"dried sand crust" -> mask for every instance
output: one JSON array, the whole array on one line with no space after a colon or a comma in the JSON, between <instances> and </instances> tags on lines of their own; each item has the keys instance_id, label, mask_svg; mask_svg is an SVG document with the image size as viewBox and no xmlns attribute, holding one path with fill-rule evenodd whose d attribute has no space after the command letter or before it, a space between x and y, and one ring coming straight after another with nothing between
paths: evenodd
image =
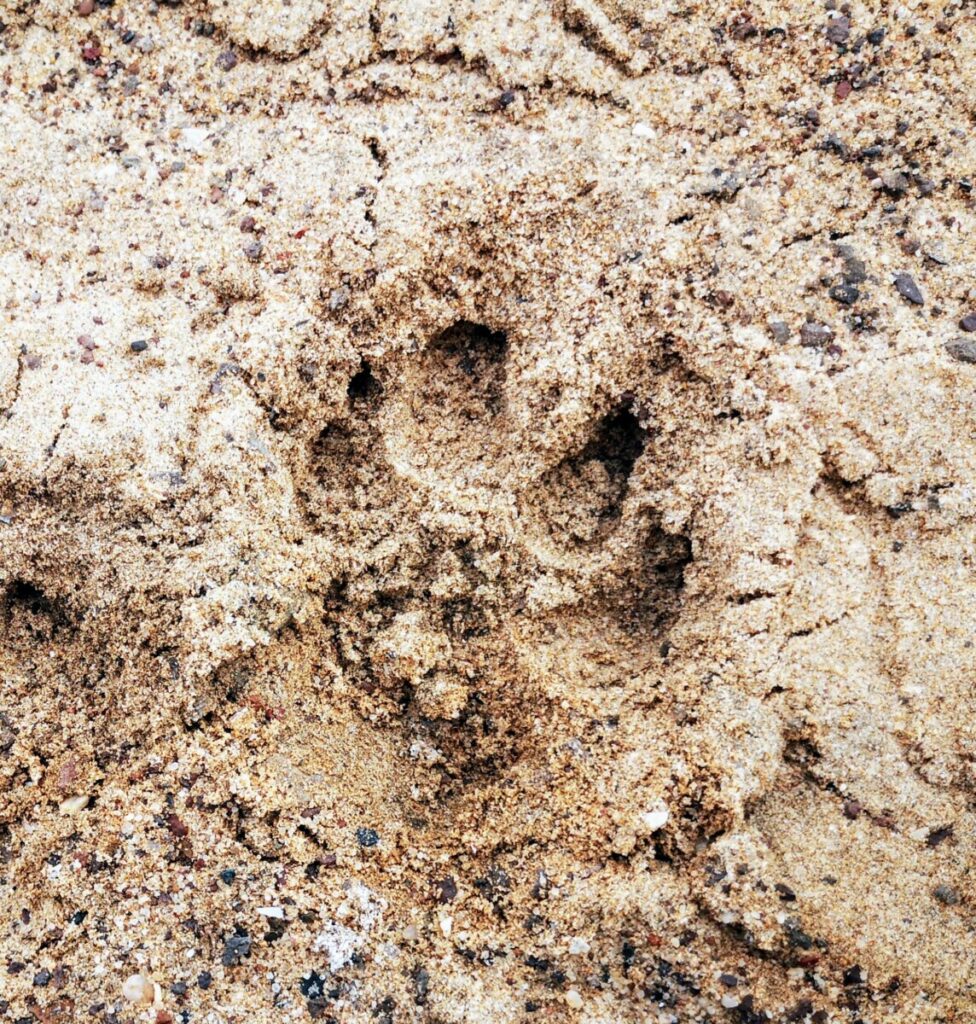
<instances>
[{"instance_id":1,"label":"dried sand crust","mask_svg":"<svg viewBox=\"0 0 976 1024\"><path fill-rule=\"evenodd\" d=\"M969 4L639 5L628 0L188 3L0 2L0 1019L13 1021L658 1022L970 1022L976 1019L974 920L976 373L973 210L976 16Z\"/></svg>"}]
</instances>

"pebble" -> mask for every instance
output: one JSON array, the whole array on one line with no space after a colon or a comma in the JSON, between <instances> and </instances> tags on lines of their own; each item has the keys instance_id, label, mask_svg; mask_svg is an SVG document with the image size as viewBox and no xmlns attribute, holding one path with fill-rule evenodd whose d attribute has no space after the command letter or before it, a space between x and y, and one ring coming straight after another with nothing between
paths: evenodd
<instances>
[{"instance_id":1,"label":"pebble","mask_svg":"<svg viewBox=\"0 0 976 1024\"><path fill-rule=\"evenodd\" d=\"M231 885L234 881L236 877L236 872L233 868L222 869L219 875L220 879L227 885Z\"/></svg>"},{"instance_id":2,"label":"pebble","mask_svg":"<svg viewBox=\"0 0 976 1024\"><path fill-rule=\"evenodd\" d=\"M850 32L851 25L849 17L841 16L832 20L829 24L826 33L827 39L834 44L841 45L847 42Z\"/></svg>"},{"instance_id":3,"label":"pebble","mask_svg":"<svg viewBox=\"0 0 976 1024\"><path fill-rule=\"evenodd\" d=\"M962 317L959 323L959 327L964 331L969 332L976 332L976 314L971 313Z\"/></svg>"},{"instance_id":4,"label":"pebble","mask_svg":"<svg viewBox=\"0 0 976 1024\"><path fill-rule=\"evenodd\" d=\"M212 982L212 976L209 972L205 971L199 974L198 977L197 982L200 989L205 990L209 989Z\"/></svg>"},{"instance_id":5,"label":"pebble","mask_svg":"<svg viewBox=\"0 0 976 1024\"><path fill-rule=\"evenodd\" d=\"M578 937L574 937L570 939L568 950L571 955L584 955L590 953L590 943L584 938Z\"/></svg>"},{"instance_id":6,"label":"pebble","mask_svg":"<svg viewBox=\"0 0 976 1024\"><path fill-rule=\"evenodd\" d=\"M81 16L86 17L92 14L94 10L94 0L80 0L77 6L77 13Z\"/></svg>"},{"instance_id":7,"label":"pebble","mask_svg":"<svg viewBox=\"0 0 976 1024\"><path fill-rule=\"evenodd\" d=\"M951 906L958 905L961 901L960 895L954 887L946 885L939 885L934 889L933 894L936 900L944 905Z\"/></svg>"},{"instance_id":8,"label":"pebble","mask_svg":"<svg viewBox=\"0 0 976 1024\"><path fill-rule=\"evenodd\" d=\"M379 843L379 836L375 829L367 828L357 828L356 833L357 841L361 847L367 848L374 847Z\"/></svg>"},{"instance_id":9,"label":"pebble","mask_svg":"<svg viewBox=\"0 0 976 1024\"><path fill-rule=\"evenodd\" d=\"M253 241L244 246L244 252L248 259L255 260L259 259L263 251L263 244L259 241Z\"/></svg>"},{"instance_id":10,"label":"pebble","mask_svg":"<svg viewBox=\"0 0 976 1024\"><path fill-rule=\"evenodd\" d=\"M33 985L37 987L46 987L50 982L52 975L50 971L45 968L36 973L33 978Z\"/></svg>"},{"instance_id":11,"label":"pebble","mask_svg":"<svg viewBox=\"0 0 976 1024\"><path fill-rule=\"evenodd\" d=\"M217 58L216 62L219 68L225 71L229 71L236 67L239 61L235 51L228 50L221 53Z\"/></svg>"},{"instance_id":12,"label":"pebble","mask_svg":"<svg viewBox=\"0 0 976 1024\"><path fill-rule=\"evenodd\" d=\"M129 1002L140 1005L148 1005L152 1003L155 995L153 982L138 973L127 978L122 984L122 995Z\"/></svg>"},{"instance_id":13,"label":"pebble","mask_svg":"<svg viewBox=\"0 0 976 1024\"><path fill-rule=\"evenodd\" d=\"M135 353L140 353L146 351L148 348L148 341L139 339L132 342L130 346L131 351Z\"/></svg>"},{"instance_id":14,"label":"pebble","mask_svg":"<svg viewBox=\"0 0 976 1024\"><path fill-rule=\"evenodd\" d=\"M583 1001L582 997L578 991L574 989L569 989L565 994L565 1002L571 1009L580 1010L583 1006Z\"/></svg>"},{"instance_id":15,"label":"pebble","mask_svg":"<svg viewBox=\"0 0 976 1024\"><path fill-rule=\"evenodd\" d=\"M957 359L961 362L976 362L976 341L972 341L968 338L958 338L953 341L947 341L945 344L945 351L949 353L953 359Z\"/></svg>"},{"instance_id":16,"label":"pebble","mask_svg":"<svg viewBox=\"0 0 976 1024\"><path fill-rule=\"evenodd\" d=\"M895 286L901 296L914 304L920 305L924 304L924 298L917 284L911 275L904 273L900 273L895 276L894 281Z\"/></svg>"},{"instance_id":17,"label":"pebble","mask_svg":"<svg viewBox=\"0 0 976 1024\"><path fill-rule=\"evenodd\" d=\"M834 332L829 326L811 321L806 321L800 329L801 345L805 347L822 348L834 337Z\"/></svg>"},{"instance_id":18,"label":"pebble","mask_svg":"<svg viewBox=\"0 0 976 1024\"><path fill-rule=\"evenodd\" d=\"M669 819L669 812L667 808L659 808L642 814L641 819L651 832L658 831L666 825Z\"/></svg>"},{"instance_id":19,"label":"pebble","mask_svg":"<svg viewBox=\"0 0 976 1024\"><path fill-rule=\"evenodd\" d=\"M59 806L60 812L65 815L71 816L79 813L87 807L89 800L88 795L79 795L67 799L61 802Z\"/></svg>"},{"instance_id":20,"label":"pebble","mask_svg":"<svg viewBox=\"0 0 976 1024\"><path fill-rule=\"evenodd\" d=\"M768 327L775 341L781 344L785 344L789 340L790 334L789 326L784 321L776 320L768 322Z\"/></svg>"},{"instance_id":21,"label":"pebble","mask_svg":"<svg viewBox=\"0 0 976 1024\"><path fill-rule=\"evenodd\" d=\"M224 950L221 957L221 963L225 966L232 966L240 964L245 958L250 956L251 948L251 940L249 936L235 934L225 939Z\"/></svg>"},{"instance_id":22,"label":"pebble","mask_svg":"<svg viewBox=\"0 0 976 1024\"><path fill-rule=\"evenodd\" d=\"M860 295L859 290L853 284L843 284L834 286L829 289L829 296L835 301L843 305L851 305L855 303Z\"/></svg>"}]
</instances>

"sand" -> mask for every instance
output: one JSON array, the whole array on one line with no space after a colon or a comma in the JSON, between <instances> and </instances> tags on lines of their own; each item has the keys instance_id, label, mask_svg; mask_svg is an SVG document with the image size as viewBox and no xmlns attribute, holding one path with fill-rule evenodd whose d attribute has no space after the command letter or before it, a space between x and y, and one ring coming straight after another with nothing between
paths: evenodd
<instances>
[{"instance_id":1,"label":"sand","mask_svg":"<svg viewBox=\"0 0 976 1024\"><path fill-rule=\"evenodd\" d=\"M962 1024L975 1020L976 508L974 13L968 4L637 4L627 0L144 2L0 1L0 1019L21 1022L465 1022Z\"/></svg>"}]
</instances>

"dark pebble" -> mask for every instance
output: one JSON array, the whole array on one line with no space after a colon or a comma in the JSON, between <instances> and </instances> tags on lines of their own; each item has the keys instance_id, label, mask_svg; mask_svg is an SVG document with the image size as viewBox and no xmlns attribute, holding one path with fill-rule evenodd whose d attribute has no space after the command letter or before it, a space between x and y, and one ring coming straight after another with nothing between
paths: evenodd
<instances>
[{"instance_id":1,"label":"dark pebble","mask_svg":"<svg viewBox=\"0 0 976 1024\"><path fill-rule=\"evenodd\" d=\"M856 820L862 812L863 808L861 804L855 800L849 800L844 802L843 809L845 816L851 820Z\"/></svg>"},{"instance_id":2,"label":"dark pebble","mask_svg":"<svg viewBox=\"0 0 976 1024\"><path fill-rule=\"evenodd\" d=\"M906 273L899 273L894 280L895 286L901 296L910 302L914 304L920 305L924 304L924 298L918 286L912 276Z\"/></svg>"},{"instance_id":3,"label":"dark pebble","mask_svg":"<svg viewBox=\"0 0 976 1024\"><path fill-rule=\"evenodd\" d=\"M212 982L212 975L208 972L205 971L200 973L197 980L199 988L204 990L209 989Z\"/></svg>"},{"instance_id":4,"label":"dark pebble","mask_svg":"<svg viewBox=\"0 0 976 1024\"><path fill-rule=\"evenodd\" d=\"M959 322L959 326L963 331L970 332L976 332L976 314L971 313L964 316Z\"/></svg>"},{"instance_id":5,"label":"dark pebble","mask_svg":"<svg viewBox=\"0 0 976 1024\"><path fill-rule=\"evenodd\" d=\"M300 980L299 985L300 990L303 996L307 998L319 998L325 993L325 978L321 976L313 970Z\"/></svg>"},{"instance_id":6,"label":"dark pebble","mask_svg":"<svg viewBox=\"0 0 976 1024\"><path fill-rule=\"evenodd\" d=\"M948 906L954 906L959 904L961 900L959 893L955 888L947 885L940 885L933 890L933 895L938 902Z\"/></svg>"},{"instance_id":7,"label":"dark pebble","mask_svg":"<svg viewBox=\"0 0 976 1024\"><path fill-rule=\"evenodd\" d=\"M173 983L170 987L170 992L178 997L185 995L188 990L187 982L179 981Z\"/></svg>"},{"instance_id":8,"label":"dark pebble","mask_svg":"<svg viewBox=\"0 0 976 1024\"><path fill-rule=\"evenodd\" d=\"M33 979L33 985L39 987L46 987L50 982L52 975L50 971L46 969L43 969L36 973Z\"/></svg>"},{"instance_id":9,"label":"dark pebble","mask_svg":"<svg viewBox=\"0 0 976 1024\"><path fill-rule=\"evenodd\" d=\"M835 301L843 305L851 305L856 302L860 294L858 289L854 285L848 284L834 285L829 291L830 297Z\"/></svg>"},{"instance_id":10,"label":"dark pebble","mask_svg":"<svg viewBox=\"0 0 976 1024\"><path fill-rule=\"evenodd\" d=\"M233 883L236 877L236 871L230 867L221 871L219 875L220 878L225 884L229 885Z\"/></svg>"},{"instance_id":11,"label":"dark pebble","mask_svg":"<svg viewBox=\"0 0 976 1024\"><path fill-rule=\"evenodd\" d=\"M725 986L731 988L737 987L738 983L738 979L736 975L722 973L719 977L719 981Z\"/></svg>"},{"instance_id":12,"label":"dark pebble","mask_svg":"<svg viewBox=\"0 0 976 1024\"><path fill-rule=\"evenodd\" d=\"M946 343L945 348L948 354L954 359L961 362L972 364L976 363L976 341L968 339L958 338Z\"/></svg>"},{"instance_id":13,"label":"dark pebble","mask_svg":"<svg viewBox=\"0 0 976 1024\"><path fill-rule=\"evenodd\" d=\"M952 838L954 831L954 827L952 824L931 830L926 840L926 844L931 848L935 848L947 839Z\"/></svg>"},{"instance_id":14,"label":"dark pebble","mask_svg":"<svg viewBox=\"0 0 976 1024\"><path fill-rule=\"evenodd\" d=\"M826 33L827 38L832 44L841 45L847 42L850 32L851 25L849 17L844 16L832 19L828 25Z\"/></svg>"},{"instance_id":15,"label":"dark pebble","mask_svg":"<svg viewBox=\"0 0 976 1024\"><path fill-rule=\"evenodd\" d=\"M458 893L457 886L453 877L449 876L435 882L436 898L438 903L443 904L449 904L455 899Z\"/></svg>"},{"instance_id":16,"label":"dark pebble","mask_svg":"<svg viewBox=\"0 0 976 1024\"><path fill-rule=\"evenodd\" d=\"M768 323L768 327L775 341L780 344L784 344L789 340L790 334L789 326L784 321L775 320Z\"/></svg>"},{"instance_id":17,"label":"dark pebble","mask_svg":"<svg viewBox=\"0 0 976 1024\"><path fill-rule=\"evenodd\" d=\"M78 910L70 917L70 922L75 925L80 925L84 922L88 915L88 912L84 910Z\"/></svg>"},{"instance_id":18,"label":"dark pebble","mask_svg":"<svg viewBox=\"0 0 976 1024\"><path fill-rule=\"evenodd\" d=\"M236 67L238 63L238 58L235 52L230 49L221 53L218 57L216 62L219 68L225 71L229 71Z\"/></svg>"},{"instance_id":19,"label":"dark pebble","mask_svg":"<svg viewBox=\"0 0 976 1024\"><path fill-rule=\"evenodd\" d=\"M854 965L843 972L843 984L846 986L855 986L864 983L864 976L860 965Z\"/></svg>"},{"instance_id":20,"label":"dark pebble","mask_svg":"<svg viewBox=\"0 0 976 1024\"><path fill-rule=\"evenodd\" d=\"M805 347L822 348L834 337L834 332L829 326L811 321L806 321L800 329L801 345Z\"/></svg>"},{"instance_id":21,"label":"dark pebble","mask_svg":"<svg viewBox=\"0 0 976 1024\"><path fill-rule=\"evenodd\" d=\"M247 258L253 260L259 259L263 251L263 244L259 241L253 241L244 246L244 252Z\"/></svg>"},{"instance_id":22,"label":"dark pebble","mask_svg":"<svg viewBox=\"0 0 976 1024\"><path fill-rule=\"evenodd\" d=\"M356 833L357 841L361 847L369 848L377 845L379 841L379 836L376 830L369 828L357 828Z\"/></svg>"},{"instance_id":23,"label":"dark pebble","mask_svg":"<svg viewBox=\"0 0 976 1024\"><path fill-rule=\"evenodd\" d=\"M145 352L148 348L148 341L139 339L132 342L130 346L131 351L138 353Z\"/></svg>"},{"instance_id":24,"label":"dark pebble","mask_svg":"<svg viewBox=\"0 0 976 1024\"><path fill-rule=\"evenodd\" d=\"M221 963L225 966L232 966L240 964L245 958L250 956L251 948L251 938L247 935L234 934L225 940L224 949L221 958Z\"/></svg>"},{"instance_id":25,"label":"dark pebble","mask_svg":"<svg viewBox=\"0 0 976 1024\"><path fill-rule=\"evenodd\" d=\"M886 30L883 28L877 28L868 33L867 38L869 43L875 46L880 45L884 39Z\"/></svg>"},{"instance_id":26,"label":"dark pebble","mask_svg":"<svg viewBox=\"0 0 976 1024\"><path fill-rule=\"evenodd\" d=\"M796 894L790 887L782 883L777 883L774 887L776 891L784 902L794 902L796 899Z\"/></svg>"}]
</instances>

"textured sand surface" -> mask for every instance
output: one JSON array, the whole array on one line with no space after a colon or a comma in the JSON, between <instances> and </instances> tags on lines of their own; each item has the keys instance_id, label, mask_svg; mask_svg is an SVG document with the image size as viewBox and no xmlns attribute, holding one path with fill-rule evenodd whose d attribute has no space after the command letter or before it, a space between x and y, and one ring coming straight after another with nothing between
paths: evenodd
<instances>
[{"instance_id":1,"label":"textured sand surface","mask_svg":"<svg viewBox=\"0 0 976 1024\"><path fill-rule=\"evenodd\" d=\"M976 275L976 13L971 3L637 3L632 0L193 0L0 0L0 1020L22 1022L462 1022L971 1024L976 1018Z\"/></svg>"}]
</instances>

